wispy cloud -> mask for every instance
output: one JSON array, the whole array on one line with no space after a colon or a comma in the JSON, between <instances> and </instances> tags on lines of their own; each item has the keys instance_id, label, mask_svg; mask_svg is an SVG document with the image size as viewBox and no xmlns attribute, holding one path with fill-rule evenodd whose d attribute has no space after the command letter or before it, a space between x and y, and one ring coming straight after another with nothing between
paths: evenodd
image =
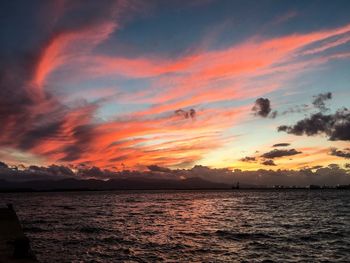
<instances>
[{"instance_id":1,"label":"wispy cloud","mask_svg":"<svg viewBox=\"0 0 350 263\"><path fill-rule=\"evenodd\" d=\"M113 52L99 49L105 42L119 40L115 32L122 29L126 19L135 12L135 3L122 1L103 1L103 3L92 2L88 4L64 2L57 10L50 10L55 14L46 36L41 37L41 44L30 51L28 56L18 52L10 59L3 59L0 63L0 121L2 125L0 145L44 157L49 162L80 164L84 163L109 168L117 166L144 167L154 164L175 167L200 161L206 154L228 143L232 138L225 134L233 127L249 119L251 103L243 100L256 99L255 112L262 117L273 116L269 99L264 98L266 94L278 90L291 78L312 65L316 67L333 59L349 58L348 52L333 53L318 57L318 53L347 43L350 25L324 30L316 30L306 33L271 36L255 35L219 48L205 47L199 43L197 47L174 58L156 54L138 56L118 55ZM347 133L349 129L348 110L344 109L332 114L317 113L291 126L280 126L279 130L290 134L305 135L325 134L332 140L349 140ZM74 98L67 103L58 94L72 79L76 81L73 86L84 86L87 80L92 82L100 79L102 83L118 82L125 89L123 94L105 89L97 96L92 93L90 102ZM127 103L131 100L143 105L142 109L138 108L127 114L113 112L108 120L101 117L101 110L109 103L113 103L116 97ZM326 109L325 101L331 98L329 94L319 94L313 104L320 109ZM274 150L267 158L273 158L272 154L284 156L300 153L292 150ZM281 17L282 22L295 16L293 12ZM140 81L137 92L131 88L133 81ZM252 157L246 157L241 161L254 161ZM228 106L223 103L231 102Z\"/></svg>"}]
</instances>

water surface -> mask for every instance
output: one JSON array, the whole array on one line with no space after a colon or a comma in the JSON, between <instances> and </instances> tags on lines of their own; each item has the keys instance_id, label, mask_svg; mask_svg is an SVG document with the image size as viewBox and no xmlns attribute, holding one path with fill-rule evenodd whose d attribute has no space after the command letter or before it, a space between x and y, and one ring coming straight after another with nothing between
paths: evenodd
<instances>
[{"instance_id":1,"label":"water surface","mask_svg":"<svg viewBox=\"0 0 350 263\"><path fill-rule=\"evenodd\" d=\"M0 199L2 203L12 202L32 242L33 250L42 262L205 262L349 262L350 256L350 191L332 190L313 191L305 190L272 190L256 191L241 190L232 192L225 191L122 192L75 192L53 193L24 193L0 194Z\"/></svg>"}]
</instances>

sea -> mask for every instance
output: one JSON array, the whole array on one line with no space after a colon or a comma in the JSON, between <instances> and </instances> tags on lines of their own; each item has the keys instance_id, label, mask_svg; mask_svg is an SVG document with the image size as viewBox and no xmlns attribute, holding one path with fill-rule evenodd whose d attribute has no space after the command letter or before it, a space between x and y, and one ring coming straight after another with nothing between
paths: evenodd
<instances>
[{"instance_id":1,"label":"sea","mask_svg":"<svg viewBox=\"0 0 350 263\"><path fill-rule=\"evenodd\" d=\"M282 190L189 191L128 191L17 193L0 193L0 205L12 203L21 221L25 232L30 239L33 250L40 262L220 262L350 262L350 190Z\"/></svg>"}]
</instances>

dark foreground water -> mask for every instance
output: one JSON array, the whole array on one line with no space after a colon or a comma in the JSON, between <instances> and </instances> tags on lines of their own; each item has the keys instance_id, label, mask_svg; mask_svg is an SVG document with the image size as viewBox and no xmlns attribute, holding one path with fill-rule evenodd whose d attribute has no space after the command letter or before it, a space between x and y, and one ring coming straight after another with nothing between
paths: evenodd
<instances>
[{"instance_id":1,"label":"dark foreground water","mask_svg":"<svg viewBox=\"0 0 350 263\"><path fill-rule=\"evenodd\" d=\"M350 262L350 191L310 191L306 190L284 191L249 191L242 190L233 192L201 192L195 191L179 192L89 192L0 194L0 202L13 202L38 257L43 262L227 262Z\"/></svg>"}]
</instances>

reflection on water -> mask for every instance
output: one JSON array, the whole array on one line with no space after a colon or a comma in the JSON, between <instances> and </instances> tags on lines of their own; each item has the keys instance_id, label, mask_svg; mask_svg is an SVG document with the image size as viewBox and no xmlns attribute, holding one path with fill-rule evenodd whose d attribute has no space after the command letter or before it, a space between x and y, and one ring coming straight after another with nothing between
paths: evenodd
<instances>
[{"instance_id":1,"label":"reflection on water","mask_svg":"<svg viewBox=\"0 0 350 263\"><path fill-rule=\"evenodd\" d=\"M34 249L41 262L152 262L159 261L182 262L261 262L265 261L292 262L298 261L311 262L320 261L347 262L350 257L350 191L310 191L306 190L286 191L240 191L231 192L95 192L0 194L0 200L5 203L13 202L29 236L32 240Z\"/></svg>"}]
</instances>

